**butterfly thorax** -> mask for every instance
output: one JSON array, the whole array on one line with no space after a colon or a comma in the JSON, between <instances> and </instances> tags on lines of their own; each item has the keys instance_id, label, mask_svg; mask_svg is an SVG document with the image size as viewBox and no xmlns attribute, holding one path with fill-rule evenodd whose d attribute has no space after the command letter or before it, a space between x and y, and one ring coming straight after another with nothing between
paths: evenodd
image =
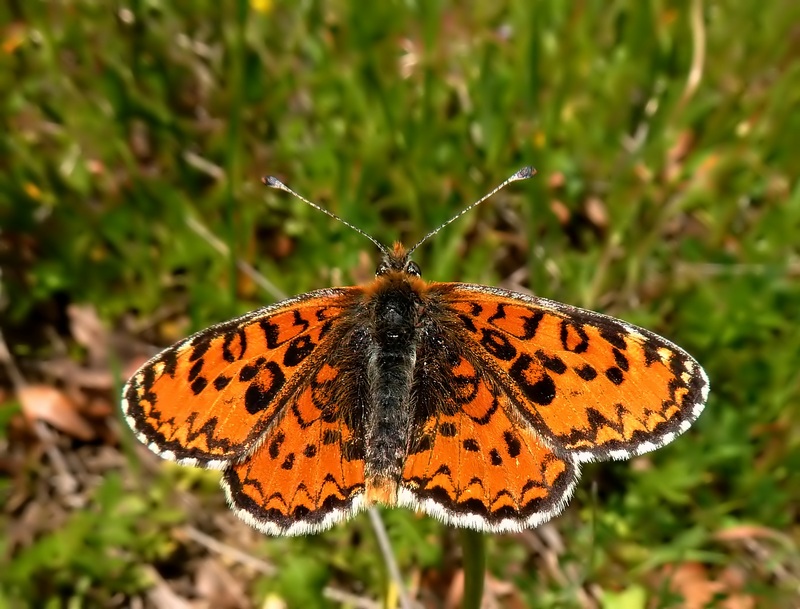
<instances>
[{"instance_id":1,"label":"butterfly thorax","mask_svg":"<svg viewBox=\"0 0 800 609\"><path fill-rule=\"evenodd\" d=\"M384 260L384 271L379 267L378 275L366 294L370 315L369 323L370 335L366 356L369 393L371 401L366 432L365 476L367 500L391 505L396 503L397 487L408 448L413 415L411 403L414 365L416 361L416 348L424 311L425 282L419 278L416 264L412 273L407 272L408 261L392 257Z\"/></svg>"}]
</instances>

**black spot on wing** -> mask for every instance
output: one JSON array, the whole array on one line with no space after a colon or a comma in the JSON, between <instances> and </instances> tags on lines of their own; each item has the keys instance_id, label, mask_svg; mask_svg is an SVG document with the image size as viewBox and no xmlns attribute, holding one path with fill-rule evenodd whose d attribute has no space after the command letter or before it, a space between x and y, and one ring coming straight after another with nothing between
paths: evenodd
<instances>
[{"instance_id":1,"label":"black spot on wing","mask_svg":"<svg viewBox=\"0 0 800 609\"><path fill-rule=\"evenodd\" d=\"M587 363L586 363L578 368L574 369L578 376L585 381L592 381L599 375L594 367Z\"/></svg>"},{"instance_id":2,"label":"black spot on wing","mask_svg":"<svg viewBox=\"0 0 800 609\"><path fill-rule=\"evenodd\" d=\"M220 376L216 377L213 383L214 387L217 391L221 391L223 389L229 384L232 379L231 377L227 377L223 375L218 375Z\"/></svg>"},{"instance_id":3,"label":"black spot on wing","mask_svg":"<svg viewBox=\"0 0 800 609\"><path fill-rule=\"evenodd\" d=\"M616 348L612 350L618 368L624 372L627 372L629 369L629 363L627 357Z\"/></svg>"},{"instance_id":4,"label":"black spot on wing","mask_svg":"<svg viewBox=\"0 0 800 609\"><path fill-rule=\"evenodd\" d=\"M519 439L513 432L509 431L505 431L503 434L503 438L506 445L507 454L512 458L516 458L521 452L521 443Z\"/></svg>"},{"instance_id":5,"label":"black spot on wing","mask_svg":"<svg viewBox=\"0 0 800 609\"><path fill-rule=\"evenodd\" d=\"M509 374L519 387L527 398L539 405L549 405L555 399L556 393L556 385L552 378L537 363L538 370L534 370L538 375L538 379L532 382L528 377L527 373L531 366L534 360L528 354L522 354L512 365L509 371Z\"/></svg>"},{"instance_id":6,"label":"black spot on wing","mask_svg":"<svg viewBox=\"0 0 800 609\"><path fill-rule=\"evenodd\" d=\"M624 374L619 368L615 367L611 367L604 372L606 376L614 385L620 385L624 380Z\"/></svg>"},{"instance_id":7,"label":"black spot on wing","mask_svg":"<svg viewBox=\"0 0 800 609\"><path fill-rule=\"evenodd\" d=\"M535 337L539 325L544 316L544 311L535 311L532 316L523 318L525 319L523 326L524 330L523 334L520 338L523 340L530 340Z\"/></svg>"},{"instance_id":8,"label":"black spot on wing","mask_svg":"<svg viewBox=\"0 0 800 609\"><path fill-rule=\"evenodd\" d=\"M457 434L457 430L455 425L451 422L445 422L438 426L438 431L442 436L447 437L453 437Z\"/></svg>"},{"instance_id":9,"label":"black spot on wing","mask_svg":"<svg viewBox=\"0 0 800 609\"><path fill-rule=\"evenodd\" d=\"M280 449L282 445L285 440L285 435L283 432L279 432L274 435L269 442L268 447L268 453L271 459L277 459L280 454Z\"/></svg>"},{"instance_id":10,"label":"black spot on wing","mask_svg":"<svg viewBox=\"0 0 800 609\"><path fill-rule=\"evenodd\" d=\"M274 362L265 362L263 358L259 358L260 363L255 371L250 370L243 376L250 377L243 381L250 383L245 391L245 407L249 414L255 414L267 408L283 386L285 382L285 376L280 366ZM240 372L240 381L245 371L246 365Z\"/></svg>"},{"instance_id":11,"label":"black spot on wing","mask_svg":"<svg viewBox=\"0 0 800 609\"><path fill-rule=\"evenodd\" d=\"M560 325L560 339L563 349L575 353L583 353L589 348L589 339L587 334L581 325L567 319L563 319Z\"/></svg>"},{"instance_id":12,"label":"black spot on wing","mask_svg":"<svg viewBox=\"0 0 800 609\"><path fill-rule=\"evenodd\" d=\"M468 438L463 441L462 445L464 449L469 452L479 452L480 448L476 440L472 438Z\"/></svg>"},{"instance_id":13,"label":"black spot on wing","mask_svg":"<svg viewBox=\"0 0 800 609\"><path fill-rule=\"evenodd\" d=\"M199 358L193 365L189 372L188 376L188 380L191 382L195 380L202 370L205 361L203 358Z\"/></svg>"},{"instance_id":14,"label":"black spot on wing","mask_svg":"<svg viewBox=\"0 0 800 609\"><path fill-rule=\"evenodd\" d=\"M472 319L468 316L463 314L459 314L458 316L464 326L468 331L472 333L476 333L477 329Z\"/></svg>"},{"instance_id":15,"label":"black spot on wing","mask_svg":"<svg viewBox=\"0 0 800 609\"><path fill-rule=\"evenodd\" d=\"M291 368L299 364L314 351L316 345L309 336L305 335L296 338L291 341L284 356L283 364Z\"/></svg>"},{"instance_id":16,"label":"black spot on wing","mask_svg":"<svg viewBox=\"0 0 800 609\"><path fill-rule=\"evenodd\" d=\"M486 351L498 359L505 361L509 361L516 358L517 350L503 334L495 330L489 329L481 329L482 337L480 342Z\"/></svg>"},{"instance_id":17,"label":"black spot on wing","mask_svg":"<svg viewBox=\"0 0 800 609\"><path fill-rule=\"evenodd\" d=\"M209 350L213 336L209 335L205 335L197 338L192 341L192 351L189 358L189 361L195 361L201 358Z\"/></svg>"},{"instance_id":18,"label":"black spot on wing","mask_svg":"<svg viewBox=\"0 0 800 609\"><path fill-rule=\"evenodd\" d=\"M627 344L624 337L628 332L621 326L619 326L610 322L599 324L599 334L607 342L614 347L621 350L626 350Z\"/></svg>"},{"instance_id":19,"label":"black spot on wing","mask_svg":"<svg viewBox=\"0 0 800 609\"><path fill-rule=\"evenodd\" d=\"M198 377L191 383L190 388L194 395L198 395L205 389L208 384L208 380L203 377Z\"/></svg>"},{"instance_id":20,"label":"black spot on wing","mask_svg":"<svg viewBox=\"0 0 800 609\"><path fill-rule=\"evenodd\" d=\"M239 328L234 331L227 333L224 338L222 349L224 360L230 363L237 361L242 358L247 350L247 335L243 328ZM238 339L238 344L234 343Z\"/></svg>"},{"instance_id":21,"label":"black spot on wing","mask_svg":"<svg viewBox=\"0 0 800 609\"><path fill-rule=\"evenodd\" d=\"M563 360L556 355L550 355L541 350L537 350L535 355L545 368L558 374L566 373L567 367Z\"/></svg>"}]
</instances>

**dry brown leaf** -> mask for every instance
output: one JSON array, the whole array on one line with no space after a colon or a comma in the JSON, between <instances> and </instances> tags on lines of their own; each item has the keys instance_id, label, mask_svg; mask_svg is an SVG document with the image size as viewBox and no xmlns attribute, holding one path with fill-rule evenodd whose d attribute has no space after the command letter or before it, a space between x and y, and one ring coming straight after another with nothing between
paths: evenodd
<instances>
[{"instance_id":1,"label":"dry brown leaf","mask_svg":"<svg viewBox=\"0 0 800 609\"><path fill-rule=\"evenodd\" d=\"M688 130L683 130L678 136L674 144L667 152L665 177L668 182L675 180L681 173L683 161L684 161L693 147L695 139L694 134Z\"/></svg>"},{"instance_id":2,"label":"dry brown leaf","mask_svg":"<svg viewBox=\"0 0 800 609\"><path fill-rule=\"evenodd\" d=\"M149 565L144 565L144 570L148 574L154 585L147 593L149 604L157 609L196 609L197 605L191 603L172 589L168 582L159 574L155 568Z\"/></svg>"},{"instance_id":3,"label":"dry brown leaf","mask_svg":"<svg viewBox=\"0 0 800 609\"><path fill-rule=\"evenodd\" d=\"M450 583L444 605L445 609L456 609L461 606L464 593L464 572L462 569L458 569L453 575L453 577Z\"/></svg>"},{"instance_id":4,"label":"dry brown leaf","mask_svg":"<svg viewBox=\"0 0 800 609\"><path fill-rule=\"evenodd\" d=\"M17 392L24 416L31 422L43 421L62 432L75 438L85 441L93 440L96 435L92 426L78 411L74 402L56 388L44 385L31 385L22 388Z\"/></svg>"},{"instance_id":5,"label":"dry brown leaf","mask_svg":"<svg viewBox=\"0 0 800 609\"><path fill-rule=\"evenodd\" d=\"M91 305L71 305L66 309L70 322L71 333L76 342L85 348L88 352L90 361L94 364L104 364L108 358L108 333L97 313L95 308Z\"/></svg>"},{"instance_id":6,"label":"dry brown leaf","mask_svg":"<svg viewBox=\"0 0 800 609\"><path fill-rule=\"evenodd\" d=\"M571 213L569 209L562 201L553 199L550 204L550 208L558 220L561 225L566 225L570 221Z\"/></svg>"},{"instance_id":7,"label":"dry brown leaf","mask_svg":"<svg viewBox=\"0 0 800 609\"><path fill-rule=\"evenodd\" d=\"M557 189L562 187L565 185L566 181L564 173L559 171L551 173L547 181L548 185L551 189Z\"/></svg>"},{"instance_id":8,"label":"dry brown leaf","mask_svg":"<svg viewBox=\"0 0 800 609\"><path fill-rule=\"evenodd\" d=\"M740 593L738 588L742 580L734 573L728 574L724 571L719 579L711 579L706 569L702 564L695 562L688 562L678 565L673 565L665 567L665 575L672 590L684 597L684 603L682 607L686 609L703 609L713 602L718 606L724 609L752 609L756 608L755 599L751 596ZM720 600L721 595L725 600Z\"/></svg>"},{"instance_id":9,"label":"dry brown leaf","mask_svg":"<svg viewBox=\"0 0 800 609\"><path fill-rule=\"evenodd\" d=\"M785 542L787 538L779 532L763 526L757 525L739 525L730 527L715 533L714 538L720 541L741 541L762 538L772 539Z\"/></svg>"},{"instance_id":10,"label":"dry brown leaf","mask_svg":"<svg viewBox=\"0 0 800 609\"><path fill-rule=\"evenodd\" d=\"M209 606L221 609L239 609L248 607L248 599L244 588L217 559L209 558L201 562L196 573L196 591L208 602Z\"/></svg>"},{"instance_id":11,"label":"dry brown leaf","mask_svg":"<svg viewBox=\"0 0 800 609\"><path fill-rule=\"evenodd\" d=\"M588 219L596 226L600 228L606 228L608 225L608 215L606 207L602 200L596 196L591 196L586 201L585 208Z\"/></svg>"}]
</instances>

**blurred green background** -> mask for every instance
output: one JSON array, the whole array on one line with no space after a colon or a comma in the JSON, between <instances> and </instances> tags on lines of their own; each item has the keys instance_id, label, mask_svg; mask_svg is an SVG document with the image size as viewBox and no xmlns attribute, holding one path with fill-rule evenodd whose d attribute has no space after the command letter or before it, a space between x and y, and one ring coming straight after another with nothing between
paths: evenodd
<instances>
[{"instance_id":1,"label":"blurred green background","mask_svg":"<svg viewBox=\"0 0 800 609\"><path fill-rule=\"evenodd\" d=\"M258 178L268 172L386 243L416 240L521 167L534 164L540 175L510 187L430 240L415 256L427 279L503 285L612 314L655 330L686 348L705 366L713 386L707 409L691 431L662 450L628 462L587 465L575 498L562 516L535 531L490 538L488 596L500 607L800 607L800 110L800 4L792 0L549 2L518 0L342 2L161 2L11 1L0 6L0 329L10 352L0 371L0 607L250 607L395 606L397 596L366 515L319 536L272 540L250 530L227 511L215 474L162 463L133 441L117 410L120 385L146 355L195 330L304 290L367 280L376 266L375 248L364 238L286 195L263 187ZM452 607L458 595L461 560L456 532L406 510L382 512L405 583L422 606ZM270 284L264 287L241 270L251 264Z\"/></svg>"}]
</instances>

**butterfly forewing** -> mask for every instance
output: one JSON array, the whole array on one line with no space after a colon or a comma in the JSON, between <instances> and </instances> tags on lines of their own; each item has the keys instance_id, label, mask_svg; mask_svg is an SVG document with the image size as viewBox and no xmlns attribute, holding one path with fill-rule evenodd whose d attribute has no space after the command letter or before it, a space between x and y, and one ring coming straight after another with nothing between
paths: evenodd
<instances>
[{"instance_id":1,"label":"butterfly forewing","mask_svg":"<svg viewBox=\"0 0 800 609\"><path fill-rule=\"evenodd\" d=\"M667 443L686 430L702 411L708 392L708 381L702 369L690 355L665 339L648 331L598 313L500 289L468 284L433 284L432 291L440 290L461 326L462 340L472 345L473 350L489 369L494 369L522 418L558 453L580 461L625 458L652 450Z\"/></svg>"},{"instance_id":2,"label":"butterfly forewing","mask_svg":"<svg viewBox=\"0 0 800 609\"><path fill-rule=\"evenodd\" d=\"M185 463L221 467L250 453L313 367L315 353L328 351L332 327L348 310L361 292L358 287L317 291L255 311L239 318L208 328L163 351L140 368L123 389L123 412L140 440L161 456Z\"/></svg>"}]
</instances>

